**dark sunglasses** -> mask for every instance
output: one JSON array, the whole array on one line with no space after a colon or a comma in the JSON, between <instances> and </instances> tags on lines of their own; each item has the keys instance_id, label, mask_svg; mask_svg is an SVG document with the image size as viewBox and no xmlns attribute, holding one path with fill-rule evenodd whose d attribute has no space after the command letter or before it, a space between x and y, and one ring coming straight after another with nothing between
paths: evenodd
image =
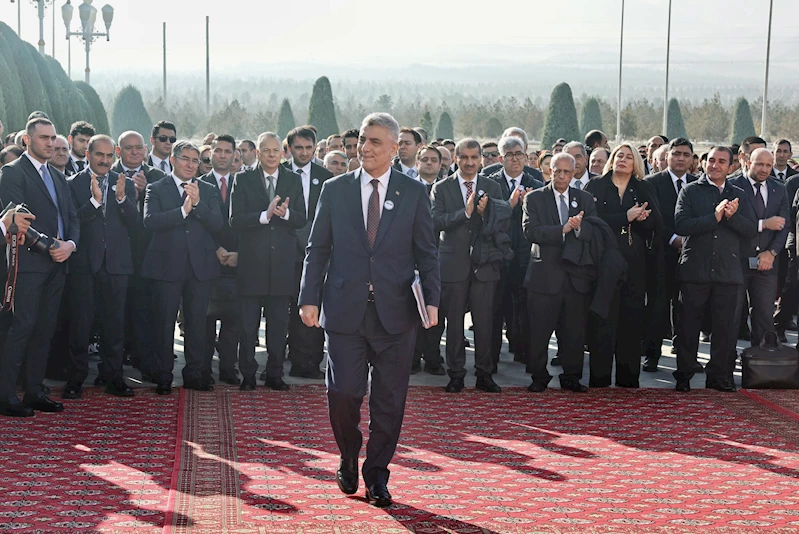
<instances>
[{"instance_id":1,"label":"dark sunglasses","mask_svg":"<svg viewBox=\"0 0 799 534\"><path fill-rule=\"evenodd\" d=\"M498 151L494 151L492 152L483 152L482 155L484 157L499 157L500 153Z\"/></svg>"},{"instance_id":2,"label":"dark sunglasses","mask_svg":"<svg viewBox=\"0 0 799 534\"><path fill-rule=\"evenodd\" d=\"M211 158L205 157L206 158L201 158L201 162L205 164L210 164L211 162Z\"/></svg>"},{"instance_id":3,"label":"dark sunglasses","mask_svg":"<svg viewBox=\"0 0 799 534\"><path fill-rule=\"evenodd\" d=\"M174 137L170 137L165 135L161 135L156 137L157 140L163 143L166 143L167 141L171 143L175 143L177 140L177 138L173 136Z\"/></svg>"}]
</instances>

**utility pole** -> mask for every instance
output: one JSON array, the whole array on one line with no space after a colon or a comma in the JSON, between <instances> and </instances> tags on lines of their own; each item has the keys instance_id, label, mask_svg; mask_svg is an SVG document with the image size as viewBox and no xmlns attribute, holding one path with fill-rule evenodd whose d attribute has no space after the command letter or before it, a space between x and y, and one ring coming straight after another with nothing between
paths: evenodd
<instances>
[{"instance_id":1,"label":"utility pole","mask_svg":"<svg viewBox=\"0 0 799 534\"><path fill-rule=\"evenodd\" d=\"M665 135L667 131L668 120L669 88L670 51L670 35L671 27L672 5L672 0L669 0L668 11L667 36L666 51L665 83L664 98L664 109L662 133Z\"/></svg>"},{"instance_id":2,"label":"utility pole","mask_svg":"<svg viewBox=\"0 0 799 534\"><path fill-rule=\"evenodd\" d=\"M622 101L622 75L623 53L623 43L624 21L624 9L625 1L621 0L621 13L620 36L619 70L618 90L617 109L617 119L616 144L621 143L621 123Z\"/></svg>"},{"instance_id":3,"label":"utility pole","mask_svg":"<svg viewBox=\"0 0 799 534\"><path fill-rule=\"evenodd\" d=\"M771 32L772 28L773 0L770 0L769 18L768 27L767 48L765 70L764 90L763 97L762 115L760 136L765 140L767 135L768 87L769 74L770 56Z\"/></svg>"}]
</instances>

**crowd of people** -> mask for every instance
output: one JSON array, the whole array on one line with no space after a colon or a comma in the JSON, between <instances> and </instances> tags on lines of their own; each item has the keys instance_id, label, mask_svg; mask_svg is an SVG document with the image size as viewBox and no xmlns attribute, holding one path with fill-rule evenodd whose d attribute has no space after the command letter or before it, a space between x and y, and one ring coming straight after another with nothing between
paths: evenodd
<instances>
[{"instance_id":1,"label":"crowd of people","mask_svg":"<svg viewBox=\"0 0 799 534\"><path fill-rule=\"evenodd\" d=\"M560 139L548 149L534 150L522 128L508 128L498 140L430 139L422 128L403 127L398 131L392 169L426 186L440 273L440 322L429 328L418 326L409 372L448 376L447 393L463 391L466 365L465 315L471 313L477 390L501 393L495 379L504 335L516 362L526 363L532 393L548 388L551 367L561 367L560 387L579 393L591 387L638 387L640 371L655 372L666 338L677 357L676 390L688 392L693 374L706 373L706 387L732 392L738 335L758 344L772 330L783 340L799 308L799 260L796 247L797 172L790 141L781 138L770 147L760 137L748 137L738 146L714 146L698 155L689 140L655 135L646 145L618 144L611 149L605 134L595 129L580 140ZM64 137L43 112L34 112L24 131L6 134L0 157L0 202L11 205L0 222L7 243L1 276L7 280L4 311L0 317L0 415L28 417L36 411L60 412L64 405L50 398L44 379L52 374L64 380L63 399L80 399L89 373L90 350L99 350L98 384L110 395L134 396L123 369L130 364L163 395L172 393L175 323L180 327L184 349L183 388L209 392L217 380L254 391L259 377L272 390L290 389L283 379L284 359L291 361L290 376L322 380L326 338L317 321L303 317L300 288L314 244L312 231L323 186L336 176L363 173L365 132L354 128L320 140L313 125L293 128L284 139L269 131L253 140L209 133L199 145L179 138L175 124L162 120L153 126L149 139L132 130L113 139L78 121ZM400 191L387 198L384 190L379 198L384 222L400 209ZM264 318L267 359L261 375L255 355ZM710 360L705 368L696 360L700 335L711 340ZM352 192L356 226L360 216L358 199L377 202L368 188ZM548 345L553 332L558 343L558 356L548 362ZM42 234L49 247L35 247L30 229ZM590 359L587 386L582 376L586 350ZM327 277L328 291L348 283ZM219 360L218 377L211 375L215 352ZM447 332L444 357L439 348L445 327ZM383 229L363 239L380 241ZM370 231L366 210L363 230Z\"/></svg>"}]
</instances>

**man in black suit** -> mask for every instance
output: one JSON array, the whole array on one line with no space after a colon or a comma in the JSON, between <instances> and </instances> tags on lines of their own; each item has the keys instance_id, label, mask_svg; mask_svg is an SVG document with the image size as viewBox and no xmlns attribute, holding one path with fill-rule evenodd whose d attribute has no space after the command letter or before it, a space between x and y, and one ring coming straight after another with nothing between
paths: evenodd
<instances>
[{"instance_id":1,"label":"man in black suit","mask_svg":"<svg viewBox=\"0 0 799 534\"><path fill-rule=\"evenodd\" d=\"M679 194L675 210L674 234L684 237L678 269L678 279L680 283L680 297L683 307L677 335L677 369L674 373L677 391L688 392L696 361L701 323L709 302L712 322L710 361L706 366L706 387L728 392L736 390L733 375L737 327L736 307L739 289L744 280L741 257L741 240L751 240L757 233L758 226L754 209L745 192L727 181L733 154L727 147L714 147L709 151L706 175L685 186Z\"/></svg>"},{"instance_id":2,"label":"man in black suit","mask_svg":"<svg viewBox=\"0 0 799 534\"><path fill-rule=\"evenodd\" d=\"M741 255L744 282L739 291L738 304L739 311L745 304L747 295L751 308L750 313L752 325L751 332L751 346L758 346L766 332L773 331L774 302L778 284L776 258L784 248L788 232L786 224L790 218L789 204L785 187L782 182L770 176L773 164L773 156L766 148L758 148L752 152L745 165L746 175L728 181L744 190L754 208L757 219L758 232L751 240L741 239Z\"/></svg>"},{"instance_id":3,"label":"man in black suit","mask_svg":"<svg viewBox=\"0 0 799 534\"><path fill-rule=\"evenodd\" d=\"M34 229L54 238L56 246L43 253L31 251L26 247L19 247L17 276L13 304L13 318L8 329L0 361L0 415L27 417L33 415L33 410L59 412L64 409L62 405L49 399L42 389L49 347L55 328L67 270L66 262L78 246L80 225L67 182L61 173L46 163L51 158L57 131L50 120L36 117L26 125L25 142L28 149L19 159L0 169L0 200L17 204L24 203L36 217ZM21 403L16 395L16 383L23 360L26 365L25 395Z\"/></svg>"},{"instance_id":4,"label":"man in black suit","mask_svg":"<svg viewBox=\"0 0 799 534\"><path fill-rule=\"evenodd\" d=\"M144 138L140 133L133 131L126 131L119 136L116 148L117 162L112 166L111 170L124 176L133 182L135 193L135 201L137 209L137 224L128 230L134 269L128 280L128 292L126 300L126 352L132 353L131 363L140 370L147 371L147 365L153 357L153 339L151 281L141 277L141 268L152 234L143 227L143 216L146 185L159 181L167 175L143 162L147 154ZM143 378L152 379L146 371Z\"/></svg>"},{"instance_id":5,"label":"man in black suit","mask_svg":"<svg viewBox=\"0 0 799 534\"><path fill-rule=\"evenodd\" d=\"M83 121L78 121L71 125L69 135L67 139L70 146L69 160L65 168L65 176L71 176L83 171L88 164L87 156L86 152L89 141L95 134L95 130L93 126L87 122Z\"/></svg>"},{"instance_id":6,"label":"man in black suit","mask_svg":"<svg viewBox=\"0 0 799 534\"><path fill-rule=\"evenodd\" d=\"M80 222L82 247L70 258L67 286L70 315L69 320L69 348L70 360L68 378L62 394L64 399L79 399L82 394L82 385L89 373L88 348L96 313L99 320L101 337L99 374L107 384L106 393L118 396L133 396L134 392L123 380L124 317L128 278L134 272L130 237L139 221L133 181L111 170L114 158L115 144L109 136L96 135L87 143L88 167L69 179L72 197Z\"/></svg>"},{"instance_id":7,"label":"man in black suit","mask_svg":"<svg viewBox=\"0 0 799 534\"><path fill-rule=\"evenodd\" d=\"M243 377L241 390L255 390L258 364L255 359L255 349L261 318L261 309L265 308L267 353L265 385L271 389L288 391L289 387L282 379L288 325L290 299L296 292L295 260L298 250L296 231L306 225L306 214L301 177L280 163L281 139L271 131L260 134L257 141L259 165L253 170L239 173L235 178L230 207L230 226L238 233L239 249L237 276L240 299L240 315L243 327L239 355L240 369ZM305 148L312 153L313 142ZM310 137L303 131L303 138Z\"/></svg>"},{"instance_id":8,"label":"man in black suit","mask_svg":"<svg viewBox=\"0 0 799 534\"><path fill-rule=\"evenodd\" d=\"M788 165L788 161L793 157L791 141L785 139L780 139L773 144L774 163L771 174L781 182L786 183L788 179L797 174L797 171L792 168ZM792 197L788 200L792 202Z\"/></svg>"},{"instance_id":9,"label":"man in black suit","mask_svg":"<svg viewBox=\"0 0 799 534\"><path fill-rule=\"evenodd\" d=\"M661 307L665 315L661 317L652 317L644 340L645 360L642 371L656 372L662 351L662 341L666 335L672 338L672 343L676 348L676 335L679 325L681 304L679 298L679 285L677 277L678 262L684 239L674 232L674 214L679 192L689 183L694 182L697 178L687 172L693 153L693 145L685 138L676 138L669 143L667 157L668 168L645 178L654 188L658 201L664 224L664 230L665 290L666 305ZM701 365L696 363L694 372L703 372Z\"/></svg>"},{"instance_id":10,"label":"man in black suit","mask_svg":"<svg viewBox=\"0 0 799 534\"><path fill-rule=\"evenodd\" d=\"M466 372L464 339L461 334L464 328L464 319L470 300L475 342L475 364L477 375L476 387L484 391L498 393L502 390L491 378L493 367L491 337L493 318L493 301L500 274L494 263L476 269L472 263L471 248L483 224L482 216L485 212L489 198L503 200L501 188L494 180L477 175L481 159L481 147L479 142L470 138L460 140L455 149L459 168L455 174L435 184L432 189L432 214L435 232L440 233L439 251L441 270L442 292L442 315L447 321L446 359L450 380L446 388L447 392L457 393L463 390Z\"/></svg>"},{"instance_id":11,"label":"man in black suit","mask_svg":"<svg viewBox=\"0 0 799 534\"><path fill-rule=\"evenodd\" d=\"M526 132L520 128L516 127L510 127L504 131L501 137L503 138L512 136L520 139L523 141L525 148L525 153L527 152L528 140ZM484 166L480 172L480 176L489 176L501 170L502 166L501 162L485 167ZM530 166L525 161L524 172L543 183L543 176L539 170Z\"/></svg>"},{"instance_id":12,"label":"man in black suit","mask_svg":"<svg viewBox=\"0 0 799 534\"><path fill-rule=\"evenodd\" d=\"M394 162L393 168L412 178L418 178L419 173L416 163L416 157L419 147L423 145L421 135L413 129L408 127L403 127L400 131L398 154Z\"/></svg>"},{"instance_id":13,"label":"man in black suit","mask_svg":"<svg viewBox=\"0 0 799 534\"><path fill-rule=\"evenodd\" d=\"M206 323L205 368L211 367L215 346L219 355L219 378L221 382L233 385L240 385L236 369L241 331L241 327L236 270L238 263L238 236L230 226L229 217L233 176L231 170L236 144L232 136L225 134L216 137L212 143L211 159L212 171L200 179L215 187L220 195L222 212L224 223L222 230L213 234L217 244L216 255L221 271L221 276L213 282ZM216 324L218 319L220 323L218 342Z\"/></svg>"},{"instance_id":14,"label":"man in black suit","mask_svg":"<svg viewBox=\"0 0 799 534\"><path fill-rule=\"evenodd\" d=\"M174 326L182 298L184 317L184 353L186 362L183 371L183 388L203 391L212 390L211 371L205 359L205 336L206 318L212 283L220 274L220 267L215 252L217 248L213 235L221 230L224 224L219 193L212 185L195 179L199 163L199 148L186 140L174 144L170 163L173 172L157 182L146 186L143 224L153 234L142 265L142 277L152 280L153 324L155 330L154 341L154 357L147 370L157 382L156 393L165 395L171 393L173 362Z\"/></svg>"},{"instance_id":15,"label":"man in black suit","mask_svg":"<svg viewBox=\"0 0 799 534\"><path fill-rule=\"evenodd\" d=\"M584 189L590 180L596 176L588 171L588 157L586 149L584 145L577 141L573 141L564 145L563 151L571 155L575 161L575 173L569 186L579 189Z\"/></svg>"},{"instance_id":16,"label":"man in black suit","mask_svg":"<svg viewBox=\"0 0 799 534\"><path fill-rule=\"evenodd\" d=\"M507 326L507 336L515 361L527 362L529 349L527 298L523 283L530 256L530 244L526 239L522 230L522 200L527 193L545 186L542 182L523 171L526 158L523 141L517 137L511 136L500 139L498 146L502 169L488 177L498 183L502 192L502 198L507 199L513 209L510 229L511 247L515 255L508 266L502 267L494 302L494 314L492 334L492 348L493 368L495 372L499 360L502 342L502 327L504 322Z\"/></svg>"},{"instance_id":17,"label":"man in black suit","mask_svg":"<svg viewBox=\"0 0 799 534\"><path fill-rule=\"evenodd\" d=\"M527 390L534 392L543 392L552 378L547 369L548 345L553 332L559 328L558 351L563 371L559 378L561 387L576 392L585 392L588 388L579 382L582 376L584 356L585 334L592 283L586 279L576 276L564 270L561 259L565 245L572 240L590 241L592 237L591 225L582 230L582 218L596 216L595 202L591 194L569 186L574 175L575 163L571 155L561 152L551 159L552 180L544 187L531 192L524 197L522 225L525 237L532 245L524 286L528 291L528 305L530 337L529 357L527 369L533 379Z\"/></svg>"},{"instance_id":18,"label":"man in black suit","mask_svg":"<svg viewBox=\"0 0 799 534\"><path fill-rule=\"evenodd\" d=\"M161 171L165 174L171 173L173 169L171 162L171 156L173 145L177 140L176 128L174 124L167 121L161 120L153 126L150 141L152 147L152 151L147 161L148 165Z\"/></svg>"},{"instance_id":19,"label":"man in black suit","mask_svg":"<svg viewBox=\"0 0 799 534\"><path fill-rule=\"evenodd\" d=\"M388 490L389 465L397 446L403 418L416 330L419 320L411 285L418 269L430 325L437 325L440 290L439 271L428 198L422 185L390 167L391 159L397 148L399 125L389 114L377 113L365 117L361 127L358 148L362 169L328 180L322 191L307 251L299 299L303 321L307 326L325 327L328 345L327 391L330 422L342 457L335 477L340 489L347 494L356 493L358 486L358 459L363 437L359 429L360 410L371 373L369 441L362 470L368 502L377 506L391 506L392 498Z\"/></svg>"},{"instance_id":20,"label":"man in black suit","mask_svg":"<svg viewBox=\"0 0 799 534\"><path fill-rule=\"evenodd\" d=\"M319 196L324 182L333 176L331 172L312 161L315 138L315 132L308 128L294 128L287 136L288 145L292 156L292 162L285 164L301 177L302 194L306 213L306 224L296 230L296 236L295 287L290 304L288 335L289 358L291 362L290 376L313 379L321 379L325 376L319 367L324 357L324 330L306 327L300 318L297 301L305 251L316 211ZM330 153L325 156L326 161Z\"/></svg>"},{"instance_id":21,"label":"man in black suit","mask_svg":"<svg viewBox=\"0 0 799 534\"><path fill-rule=\"evenodd\" d=\"M787 342L785 331L790 328L795 328L794 316L799 312L799 260L796 249L796 217L799 205L796 201L796 193L799 188L799 178L796 171L787 164L788 160L792 157L792 145L787 139L781 139L774 143L774 166L771 174L785 183L791 218L788 222L788 235L785 248L778 261L779 279L782 283L774 318L774 326L782 342Z\"/></svg>"}]
</instances>

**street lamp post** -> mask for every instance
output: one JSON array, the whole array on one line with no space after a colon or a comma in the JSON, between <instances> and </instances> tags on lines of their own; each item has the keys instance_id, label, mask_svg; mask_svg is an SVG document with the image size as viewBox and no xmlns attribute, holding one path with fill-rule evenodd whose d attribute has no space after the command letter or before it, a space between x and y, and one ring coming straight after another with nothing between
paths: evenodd
<instances>
[{"instance_id":1,"label":"street lamp post","mask_svg":"<svg viewBox=\"0 0 799 534\"><path fill-rule=\"evenodd\" d=\"M44 16L47 5L55 0L31 0L37 4L39 24L39 34L38 49L41 55L45 55L44 26ZM11 4L17 2L18 6L18 35L21 39L21 4L22 0L11 0Z\"/></svg>"},{"instance_id":2,"label":"street lamp post","mask_svg":"<svg viewBox=\"0 0 799 534\"><path fill-rule=\"evenodd\" d=\"M71 36L76 36L84 41L86 62L85 73L85 82L90 84L90 55L91 45L95 38L100 37L106 37L110 42L110 27L113 19L114 11L113 7L107 4L101 8L102 15L106 30L105 32L95 32L95 24L97 16L97 9L91 5L93 0L84 0L78 9L81 23L81 31L71 32L71 20L74 12L74 8L71 4L71 0L68 0L62 7L62 15L66 29L66 37L69 42ZM69 74L71 78L71 45L69 48Z\"/></svg>"}]
</instances>

